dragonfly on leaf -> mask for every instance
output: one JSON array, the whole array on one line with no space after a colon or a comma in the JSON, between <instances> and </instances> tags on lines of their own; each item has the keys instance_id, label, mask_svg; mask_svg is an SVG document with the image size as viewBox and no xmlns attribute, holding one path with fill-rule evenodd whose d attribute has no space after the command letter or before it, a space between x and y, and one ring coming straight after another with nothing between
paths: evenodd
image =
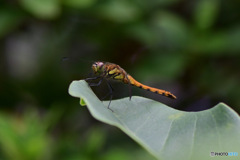
<instances>
[{"instance_id":1,"label":"dragonfly on leaf","mask_svg":"<svg viewBox=\"0 0 240 160\"><path fill-rule=\"evenodd\" d=\"M174 99L176 99L176 96L171 93L167 91L151 87L143 84L137 81L122 68L118 65L113 63L106 62L102 62L98 61L100 62L95 62L92 64L92 68L94 73L96 75L95 77L84 79L87 81L91 80L95 80L99 79L98 83L89 83L90 86L99 86L105 78L106 81L107 79L107 84L110 92L106 96L110 95L110 101L108 105L108 109L109 109L112 111L110 108L110 104L113 96L113 88L109 82L108 81L109 79L121 81L124 83L129 85L130 101L131 99L131 86L135 86L145 90L149 91Z\"/></svg>"}]
</instances>

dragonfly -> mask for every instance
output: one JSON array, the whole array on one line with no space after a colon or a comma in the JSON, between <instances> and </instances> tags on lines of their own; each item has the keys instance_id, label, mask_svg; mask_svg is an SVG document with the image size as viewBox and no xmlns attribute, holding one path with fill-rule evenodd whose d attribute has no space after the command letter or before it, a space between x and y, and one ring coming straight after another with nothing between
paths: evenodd
<instances>
[{"instance_id":1,"label":"dragonfly","mask_svg":"<svg viewBox=\"0 0 240 160\"><path fill-rule=\"evenodd\" d=\"M108 80L115 80L120 81L124 83L129 85L129 97L131 101L131 86L135 86L142 89L158 94L174 99L176 99L176 96L168 91L163 90L161 89L155 88L145 85L141 83L136 80L130 75L122 68L118 65L113 63L108 62L104 62L98 61L99 62L94 62L92 65L92 69L94 73L95 77L93 77L85 79L87 81L95 80L99 79L100 80L96 83L89 83L90 86L99 86L105 78L106 81L107 79L107 84L110 92L104 97L104 98L109 95L110 95L110 101L107 108L111 110L112 111L110 108L110 104L112 100L113 94L113 88L109 82L108 84Z\"/></svg>"}]
</instances>

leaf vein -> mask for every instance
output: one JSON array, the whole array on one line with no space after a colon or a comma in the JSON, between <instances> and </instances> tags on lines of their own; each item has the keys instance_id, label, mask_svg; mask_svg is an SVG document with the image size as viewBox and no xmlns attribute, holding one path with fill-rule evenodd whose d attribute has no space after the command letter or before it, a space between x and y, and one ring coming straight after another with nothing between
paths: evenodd
<instances>
[{"instance_id":1,"label":"leaf vein","mask_svg":"<svg viewBox=\"0 0 240 160\"><path fill-rule=\"evenodd\" d=\"M210 111L210 112L216 127L215 127L217 134L218 139L218 143L220 150L222 148L220 144L220 134L219 130L217 126L217 122L215 117L211 110Z\"/></svg>"},{"instance_id":2,"label":"leaf vein","mask_svg":"<svg viewBox=\"0 0 240 160\"><path fill-rule=\"evenodd\" d=\"M196 127L198 119L198 118L196 114L194 114L195 118L194 129L193 130L192 143L190 154L189 158L190 160L193 158L191 158L193 154L193 149L195 141L195 136L197 125Z\"/></svg>"},{"instance_id":3,"label":"leaf vein","mask_svg":"<svg viewBox=\"0 0 240 160\"><path fill-rule=\"evenodd\" d=\"M140 124L138 128L137 126L137 130L136 128L135 133L139 133L138 132L147 122L150 118L151 117L152 117L149 111L148 112L148 116L141 125Z\"/></svg>"},{"instance_id":4,"label":"leaf vein","mask_svg":"<svg viewBox=\"0 0 240 160\"><path fill-rule=\"evenodd\" d=\"M165 140L164 141L162 148L161 147L160 151L163 151L164 147L165 148L167 141L169 137L170 132L172 128L172 125L175 119L173 119L171 123L169 128L168 133Z\"/></svg>"}]
</instances>

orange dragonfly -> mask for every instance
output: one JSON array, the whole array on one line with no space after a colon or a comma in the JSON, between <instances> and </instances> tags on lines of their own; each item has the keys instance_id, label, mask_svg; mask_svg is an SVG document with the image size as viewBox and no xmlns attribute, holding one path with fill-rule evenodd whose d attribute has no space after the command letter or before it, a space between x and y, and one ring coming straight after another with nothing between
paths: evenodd
<instances>
[{"instance_id":1,"label":"orange dragonfly","mask_svg":"<svg viewBox=\"0 0 240 160\"><path fill-rule=\"evenodd\" d=\"M149 91L174 99L176 99L176 96L171 93L167 91L151 87L143 84L137 81L122 68L118 65L113 63L106 62L102 62L98 61L100 62L94 62L92 65L93 72L97 76L95 77L85 79L86 81L91 80L100 79L99 82L94 84L91 83L88 85L93 86L98 86L102 83L103 79L110 79L117 80L121 81L126 84L129 84L130 99L131 101L131 85L134 86L141 88L145 90ZM110 94L110 101L108 106L108 110L109 109L112 111L110 108L110 104L112 99L113 93L113 88L110 83L107 83L108 86L110 91L108 95Z\"/></svg>"}]
</instances>

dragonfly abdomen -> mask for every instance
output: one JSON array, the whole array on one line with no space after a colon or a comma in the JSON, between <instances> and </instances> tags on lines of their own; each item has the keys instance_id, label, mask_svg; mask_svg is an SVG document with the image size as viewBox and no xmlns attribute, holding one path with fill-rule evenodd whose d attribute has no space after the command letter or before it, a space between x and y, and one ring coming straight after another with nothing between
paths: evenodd
<instances>
[{"instance_id":1,"label":"dragonfly abdomen","mask_svg":"<svg viewBox=\"0 0 240 160\"><path fill-rule=\"evenodd\" d=\"M128 76L128 80L129 80L131 85L138 87L145 90L150 91L154 93L158 94L171 98L176 99L176 96L171 93L167 91L151 87L143 84L135 80L132 76L128 75L127 78Z\"/></svg>"}]
</instances>

